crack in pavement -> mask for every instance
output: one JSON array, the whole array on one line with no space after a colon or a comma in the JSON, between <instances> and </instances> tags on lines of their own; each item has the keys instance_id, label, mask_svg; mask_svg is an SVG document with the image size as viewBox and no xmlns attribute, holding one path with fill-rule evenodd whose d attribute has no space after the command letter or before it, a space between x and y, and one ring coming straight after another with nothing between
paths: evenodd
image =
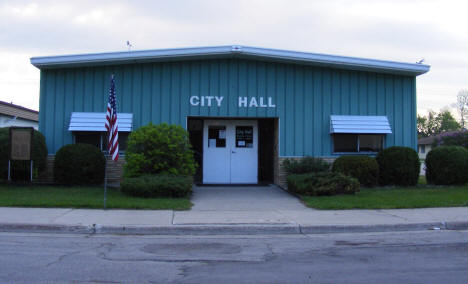
<instances>
[{"instance_id":1,"label":"crack in pavement","mask_svg":"<svg viewBox=\"0 0 468 284\"><path fill-rule=\"evenodd\" d=\"M114 281L97 280L74 280L70 282L73 283L96 283L105 284L109 283L110 284L116 283L120 283L122 282Z\"/></svg>"},{"instance_id":2,"label":"crack in pavement","mask_svg":"<svg viewBox=\"0 0 468 284\"><path fill-rule=\"evenodd\" d=\"M75 255L81 252L81 250L77 251L76 251L64 254L59 256L58 259L45 265L45 267L50 267L50 266L60 262L66 257L70 256Z\"/></svg>"},{"instance_id":3,"label":"crack in pavement","mask_svg":"<svg viewBox=\"0 0 468 284\"><path fill-rule=\"evenodd\" d=\"M106 246L108 246L110 247L109 251L111 250L113 246L115 246L114 244L110 243L103 243L96 247L89 248L89 249L74 251L60 255L57 260L51 262L45 265L45 267L49 267L53 265L61 262L65 258L71 256L76 255L82 252L84 252L98 250Z\"/></svg>"},{"instance_id":4,"label":"crack in pavement","mask_svg":"<svg viewBox=\"0 0 468 284\"><path fill-rule=\"evenodd\" d=\"M264 262L264 260L231 260L209 259L170 259L148 258L133 258L120 259L110 258L104 255L100 255L99 257L104 260L108 261L125 262L149 262L172 263L204 263L208 264L213 263L255 263Z\"/></svg>"},{"instance_id":5,"label":"crack in pavement","mask_svg":"<svg viewBox=\"0 0 468 284\"><path fill-rule=\"evenodd\" d=\"M96 248L92 248L92 250L98 250L106 247L106 252L101 252L97 255L100 259L108 261L125 262L131 261L138 262L150 262L173 263L207 263L205 264L221 262L230 263L246 263L257 262L261 262L264 260L232 260L210 259L175 259L153 258L126 258L122 259L118 258L112 258L107 255L109 253L117 246L111 243L105 243L100 245L100 246Z\"/></svg>"},{"instance_id":6,"label":"crack in pavement","mask_svg":"<svg viewBox=\"0 0 468 284\"><path fill-rule=\"evenodd\" d=\"M403 219L403 220L408 222L409 220L407 218L393 214L388 212L381 209L379 209L375 211L378 211L376 212L382 213L386 215L388 215L396 218Z\"/></svg>"},{"instance_id":7,"label":"crack in pavement","mask_svg":"<svg viewBox=\"0 0 468 284\"><path fill-rule=\"evenodd\" d=\"M268 253L265 253L263 257L264 262L267 262L272 260L276 258L277 258L277 254L273 251L273 246L269 243L267 243L266 246Z\"/></svg>"},{"instance_id":8,"label":"crack in pavement","mask_svg":"<svg viewBox=\"0 0 468 284\"><path fill-rule=\"evenodd\" d=\"M52 220L52 223L55 223L57 220L58 219L75 210L72 208L70 209L69 209Z\"/></svg>"},{"instance_id":9,"label":"crack in pavement","mask_svg":"<svg viewBox=\"0 0 468 284\"><path fill-rule=\"evenodd\" d=\"M300 224L296 221L291 218L282 212L280 211L282 210L274 210L274 212L275 212L286 219L287 220L289 221L288 224L292 224L300 226Z\"/></svg>"}]
</instances>

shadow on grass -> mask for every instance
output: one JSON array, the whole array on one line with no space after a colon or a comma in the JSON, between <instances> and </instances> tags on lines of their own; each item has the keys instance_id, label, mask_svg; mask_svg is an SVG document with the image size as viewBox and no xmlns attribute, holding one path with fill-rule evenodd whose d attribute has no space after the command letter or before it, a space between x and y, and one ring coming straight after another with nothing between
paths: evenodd
<instances>
[{"instance_id":1,"label":"shadow on grass","mask_svg":"<svg viewBox=\"0 0 468 284\"><path fill-rule=\"evenodd\" d=\"M468 206L468 185L458 186L440 186L426 185L425 180L420 180L418 186L408 187L386 187L362 188L361 191L353 195L321 196L300 196L306 206L318 209L387 209L410 208L447 207L453 207Z\"/></svg>"},{"instance_id":2,"label":"shadow on grass","mask_svg":"<svg viewBox=\"0 0 468 284\"><path fill-rule=\"evenodd\" d=\"M103 187L83 186L78 186L68 187L64 186L36 185L24 185L2 184L0 187L0 206L13 207L47 207L70 208L90 208L103 209L103 201L104 191ZM107 188L107 208L120 209L142 209L165 210L188 210L193 205L188 198L141 198L124 195L118 188Z\"/></svg>"}]
</instances>

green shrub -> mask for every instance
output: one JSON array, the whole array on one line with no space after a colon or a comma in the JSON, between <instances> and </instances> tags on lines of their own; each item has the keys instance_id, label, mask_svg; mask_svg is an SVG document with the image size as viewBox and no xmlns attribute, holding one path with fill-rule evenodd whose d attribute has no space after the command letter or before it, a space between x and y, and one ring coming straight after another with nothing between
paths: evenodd
<instances>
[{"instance_id":1,"label":"green shrub","mask_svg":"<svg viewBox=\"0 0 468 284\"><path fill-rule=\"evenodd\" d=\"M292 159L288 158L283 161L282 165L288 174L295 174L312 173L328 171L330 167L330 164L320 158L310 157L304 157L299 159Z\"/></svg>"},{"instance_id":2,"label":"green shrub","mask_svg":"<svg viewBox=\"0 0 468 284\"><path fill-rule=\"evenodd\" d=\"M55 155L54 170L54 177L57 183L69 185L91 185L103 183L104 177L105 165L106 161L104 156L100 149L90 144L82 144L72 144L66 145L60 148Z\"/></svg>"},{"instance_id":3,"label":"green shrub","mask_svg":"<svg viewBox=\"0 0 468 284\"><path fill-rule=\"evenodd\" d=\"M408 147L392 146L379 152L376 159L379 165L379 183L382 185L395 185L412 186L417 184L420 171L420 163L418 155L414 149Z\"/></svg>"},{"instance_id":4,"label":"green shrub","mask_svg":"<svg viewBox=\"0 0 468 284\"><path fill-rule=\"evenodd\" d=\"M129 178L124 178L120 186L122 192L128 195L132 196L149 198L150 197L169 197L173 198L186 197L190 195L192 191L192 186L193 180L191 176L179 176L157 175L142 175L144 176Z\"/></svg>"},{"instance_id":5,"label":"green shrub","mask_svg":"<svg viewBox=\"0 0 468 284\"><path fill-rule=\"evenodd\" d=\"M33 160L33 164L34 178L39 174L45 170L46 166L47 153L48 153L46 145L44 136L38 131L34 130L33 139L33 148L31 154ZM9 143L9 128L0 128L0 172L1 176L0 179L7 179L8 173ZM30 165L29 161L11 161L11 174L12 180L18 181L19 180L23 180L25 181L30 179Z\"/></svg>"},{"instance_id":6,"label":"green shrub","mask_svg":"<svg viewBox=\"0 0 468 284\"><path fill-rule=\"evenodd\" d=\"M378 181L379 173L379 166L375 158L367 156L341 156L335 160L332 167L332 171L341 173L355 178L359 180L360 184L366 186L371 187L377 185Z\"/></svg>"},{"instance_id":7,"label":"green shrub","mask_svg":"<svg viewBox=\"0 0 468 284\"><path fill-rule=\"evenodd\" d=\"M320 195L353 194L359 191L360 185L357 179L347 176L337 172L318 172L320 173L298 174L292 174L287 177L288 190L299 195L307 195L311 196Z\"/></svg>"},{"instance_id":8,"label":"green shrub","mask_svg":"<svg viewBox=\"0 0 468 284\"><path fill-rule=\"evenodd\" d=\"M460 146L441 146L435 148L428 153L425 160L426 166L426 181L431 184L441 185L460 184L464 184L468 182L468 150Z\"/></svg>"},{"instance_id":9,"label":"green shrub","mask_svg":"<svg viewBox=\"0 0 468 284\"><path fill-rule=\"evenodd\" d=\"M182 176L190 176L194 174L196 168L196 164L193 157L193 152L190 145L187 131L178 125L171 125L165 124L155 125L151 124L140 128L130 134L128 141L128 146L125 154L126 164L124 168L124 177L135 177L143 175L151 175L160 174Z\"/></svg>"},{"instance_id":10,"label":"green shrub","mask_svg":"<svg viewBox=\"0 0 468 284\"><path fill-rule=\"evenodd\" d=\"M459 131L461 132L455 132L445 133L441 134L441 138L433 142L436 144L432 146L461 146L468 149L468 131L463 131L465 132Z\"/></svg>"}]
</instances>

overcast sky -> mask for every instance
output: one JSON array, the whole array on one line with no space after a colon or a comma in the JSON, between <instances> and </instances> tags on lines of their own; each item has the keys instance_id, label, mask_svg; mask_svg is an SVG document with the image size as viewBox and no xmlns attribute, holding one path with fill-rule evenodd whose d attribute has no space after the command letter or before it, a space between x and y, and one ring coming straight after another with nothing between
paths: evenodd
<instances>
[{"instance_id":1,"label":"overcast sky","mask_svg":"<svg viewBox=\"0 0 468 284\"><path fill-rule=\"evenodd\" d=\"M418 112L423 114L429 109L438 110L454 103L459 90L468 88L468 4L463 1L448 0L436 1L426 0L422 1L400 0L381 1L375 0L344 0L264 1L246 0L224 1L220 0L156 1L51 1L45 0L39 1L1 0L0 5L0 100L14 103L37 110L39 106L39 71L30 64L29 57L40 56L127 50L126 41L131 41L134 50L235 44L271 48L399 61L413 63L423 58L431 67L430 72L417 78Z\"/></svg>"}]
</instances>

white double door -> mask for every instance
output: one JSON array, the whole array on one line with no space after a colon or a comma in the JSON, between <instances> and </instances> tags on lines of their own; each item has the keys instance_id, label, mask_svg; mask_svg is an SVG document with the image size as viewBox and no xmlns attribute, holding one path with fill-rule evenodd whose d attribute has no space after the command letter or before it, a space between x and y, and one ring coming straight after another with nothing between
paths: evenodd
<instances>
[{"instance_id":1,"label":"white double door","mask_svg":"<svg viewBox=\"0 0 468 284\"><path fill-rule=\"evenodd\" d=\"M257 121L253 120L205 120L203 134L203 183L210 184L250 184L258 182L258 128Z\"/></svg>"}]
</instances>

